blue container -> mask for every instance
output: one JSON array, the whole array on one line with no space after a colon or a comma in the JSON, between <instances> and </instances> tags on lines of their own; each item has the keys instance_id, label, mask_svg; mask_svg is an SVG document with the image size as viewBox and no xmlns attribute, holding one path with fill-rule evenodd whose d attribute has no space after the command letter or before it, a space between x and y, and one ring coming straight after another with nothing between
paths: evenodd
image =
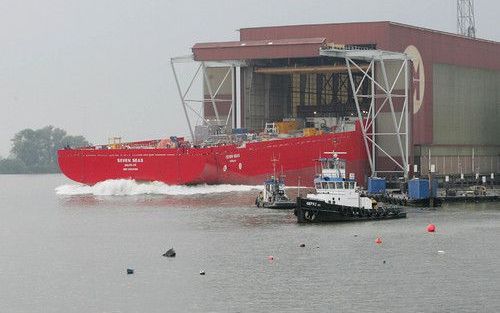
<instances>
[{"instance_id":1,"label":"blue container","mask_svg":"<svg viewBox=\"0 0 500 313\"><path fill-rule=\"evenodd\" d=\"M232 128L232 133L235 134L244 134L248 132L249 131L245 128L234 128L233 130Z\"/></svg>"},{"instance_id":2,"label":"blue container","mask_svg":"<svg viewBox=\"0 0 500 313\"><path fill-rule=\"evenodd\" d=\"M369 177L368 180L368 193L373 194L380 194L385 193L386 189L386 180L382 178L373 177Z\"/></svg>"},{"instance_id":3,"label":"blue container","mask_svg":"<svg viewBox=\"0 0 500 313\"><path fill-rule=\"evenodd\" d=\"M437 194L438 184L437 180L432 180L432 193L429 192L429 179L413 179L408 182L408 194L410 199L418 200L419 199L428 199L431 194L435 198Z\"/></svg>"},{"instance_id":4,"label":"blue container","mask_svg":"<svg viewBox=\"0 0 500 313\"><path fill-rule=\"evenodd\" d=\"M438 183L437 179L433 179L431 184L432 186L432 197L437 197L438 191Z\"/></svg>"}]
</instances>

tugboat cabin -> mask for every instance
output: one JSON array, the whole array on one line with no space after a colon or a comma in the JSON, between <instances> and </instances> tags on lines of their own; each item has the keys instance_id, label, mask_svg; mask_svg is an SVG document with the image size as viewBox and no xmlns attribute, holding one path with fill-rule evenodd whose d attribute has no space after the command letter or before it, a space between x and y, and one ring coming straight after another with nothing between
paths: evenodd
<instances>
[{"instance_id":1,"label":"tugboat cabin","mask_svg":"<svg viewBox=\"0 0 500 313\"><path fill-rule=\"evenodd\" d=\"M280 178L275 178L274 176L264 182L265 187L264 190L264 199L269 202L273 202L276 195L281 196L281 197L285 195L285 187L284 180Z\"/></svg>"},{"instance_id":2,"label":"tugboat cabin","mask_svg":"<svg viewBox=\"0 0 500 313\"><path fill-rule=\"evenodd\" d=\"M320 173L316 175L314 180L315 188L318 193L329 193L336 190L341 191L350 190L354 191L357 187L356 181L353 179L347 179L345 176L346 165L346 161L335 156L332 158L322 158L317 161L320 163L321 168Z\"/></svg>"}]
</instances>

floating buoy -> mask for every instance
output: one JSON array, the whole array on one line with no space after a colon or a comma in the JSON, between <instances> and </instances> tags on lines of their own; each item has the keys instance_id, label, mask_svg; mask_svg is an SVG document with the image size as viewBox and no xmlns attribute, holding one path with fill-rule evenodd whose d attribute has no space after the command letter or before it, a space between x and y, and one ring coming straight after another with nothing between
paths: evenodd
<instances>
[{"instance_id":1,"label":"floating buoy","mask_svg":"<svg viewBox=\"0 0 500 313\"><path fill-rule=\"evenodd\" d=\"M176 253L174 249L172 248L168 250L162 255L165 257L175 257L176 255Z\"/></svg>"},{"instance_id":2,"label":"floating buoy","mask_svg":"<svg viewBox=\"0 0 500 313\"><path fill-rule=\"evenodd\" d=\"M375 241L376 244L381 244L382 242L382 241L380 237L377 237Z\"/></svg>"},{"instance_id":3,"label":"floating buoy","mask_svg":"<svg viewBox=\"0 0 500 313\"><path fill-rule=\"evenodd\" d=\"M433 224L429 224L427 227L427 231L430 232L435 232L436 228L437 227Z\"/></svg>"},{"instance_id":4,"label":"floating buoy","mask_svg":"<svg viewBox=\"0 0 500 313\"><path fill-rule=\"evenodd\" d=\"M134 273L134 269L127 269L127 274L129 275Z\"/></svg>"},{"instance_id":5,"label":"floating buoy","mask_svg":"<svg viewBox=\"0 0 500 313\"><path fill-rule=\"evenodd\" d=\"M205 271L204 270L200 270L200 274L199 272L200 275L205 275Z\"/></svg>"},{"instance_id":6,"label":"floating buoy","mask_svg":"<svg viewBox=\"0 0 500 313\"><path fill-rule=\"evenodd\" d=\"M271 254L269 257L268 255L268 260L272 261L273 259L274 261L274 258Z\"/></svg>"},{"instance_id":7,"label":"floating buoy","mask_svg":"<svg viewBox=\"0 0 500 313\"><path fill-rule=\"evenodd\" d=\"M302 243L301 242L300 247L305 247L305 245L306 244Z\"/></svg>"}]
</instances>

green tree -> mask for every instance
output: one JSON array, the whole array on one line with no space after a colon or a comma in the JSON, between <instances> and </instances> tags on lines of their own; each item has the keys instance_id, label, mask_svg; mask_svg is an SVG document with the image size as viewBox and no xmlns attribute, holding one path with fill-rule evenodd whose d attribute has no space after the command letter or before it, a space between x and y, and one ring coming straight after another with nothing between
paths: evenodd
<instances>
[{"instance_id":1,"label":"green tree","mask_svg":"<svg viewBox=\"0 0 500 313\"><path fill-rule=\"evenodd\" d=\"M0 174L21 174L28 173L28 169L25 164L21 160L17 159L13 159L7 158L9 159L0 159Z\"/></svg>"},{"instance_id":2,"label":"green tree","mask_svg":"<svg viewBox=\"0 0 500 313\"><path fill-rule=\"evenodd\" d=\"M58 150L68 145L73 147L90 146L89 142L82 136L68 136L65 130L51 126L47 126L38 130L29 129L25 129L15 134L14 138L12 139L13 145L11 152L14 158L25 164L29 173L50 173L59 172L59 168L57 162L57 150Z\"/></svg>"}]
</instances>

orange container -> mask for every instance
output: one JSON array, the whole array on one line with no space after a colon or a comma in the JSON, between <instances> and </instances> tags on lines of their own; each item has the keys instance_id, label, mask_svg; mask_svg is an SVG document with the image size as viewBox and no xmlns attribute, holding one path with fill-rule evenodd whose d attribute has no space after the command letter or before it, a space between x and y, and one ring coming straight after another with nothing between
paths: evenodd
<instances>
[{"instance_id":1,"label":"orange container","mask_svg":"<svg viewBox=\"0 0 500 313\"><path fill-rule=\"evenodd\" d=\"M317 135L317 130L314 128L304 128L303 131L303 135L306 136L313 136Z\"/></svg>"},{"instance_id":2,"label":"orange container","mask_svg":"<svg viewBox=\"0 0 500 313\"><path fill-rule=\"evenodd\" d=\"M278 133L285 134L289 133L289 132L297 129L298 127L298 121L294 120L289 120L291 121L287 121L277 122L276 125L278 132Z\"/></svg>"}]
</instances>

